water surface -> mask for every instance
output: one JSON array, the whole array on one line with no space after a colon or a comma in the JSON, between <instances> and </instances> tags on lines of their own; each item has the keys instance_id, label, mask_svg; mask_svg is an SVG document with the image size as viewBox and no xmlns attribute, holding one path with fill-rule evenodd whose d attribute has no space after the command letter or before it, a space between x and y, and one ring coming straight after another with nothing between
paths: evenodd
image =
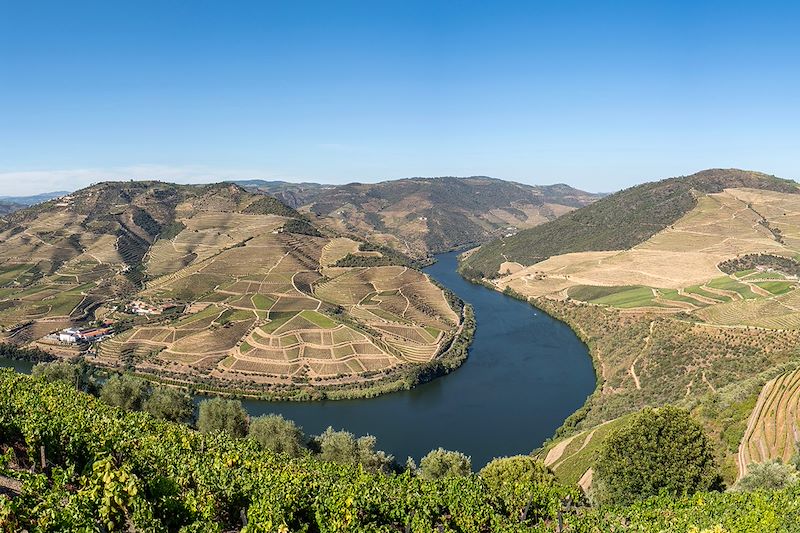
<instances>
[{"instance_id":1,"label":"water surface","mask_svg":"<svg viewBox=\"0 0 800 533\"><path fill-rule=\"evenodd\" d=\"M424 271L474 307L477 329L467 360L460 368L448 375L412 389L369 399L310 402L270 402L250 400L243 402L250 414L279 413L301 425L307 434L319 434L329 426L350 431L358 435L371 434L378 438L378 448L394 454L402 463L408 455L418 460L429 451L439 446L471 455L476 470L494 457L526 453L540 446L568 416L582 405L594 387L595 379L587 349L567 326L525 303L484 287L467 282L457 274L457 252L437 256L437 262Z\"/></svg>"}]
</instances>

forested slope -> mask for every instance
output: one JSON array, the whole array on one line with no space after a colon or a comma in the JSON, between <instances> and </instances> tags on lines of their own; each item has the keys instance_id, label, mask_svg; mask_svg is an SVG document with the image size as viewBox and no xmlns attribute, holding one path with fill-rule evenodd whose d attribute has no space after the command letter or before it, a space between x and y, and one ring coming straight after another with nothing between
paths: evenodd
<instances>
[{"instance_id":1,"label":"forested slope","mask_svg":"<svg viewBox=\"0 0 800 533\"><path fill-rule=\"evenodd\" d=\"M517 262L527 266L557 255L573 252L617 250L628 249L644 241L675 222L696 206L698 195L720 192L727 188L750 188L797 194L797 183L756 172L733 169L710 169L688 176L646 183L615 193L587 206L564 215L553 221L522 231L511 237L498 239L484 245L464 261L463 270L469 276L495 277L503 261Z\"/></svg>"}]
</instances>

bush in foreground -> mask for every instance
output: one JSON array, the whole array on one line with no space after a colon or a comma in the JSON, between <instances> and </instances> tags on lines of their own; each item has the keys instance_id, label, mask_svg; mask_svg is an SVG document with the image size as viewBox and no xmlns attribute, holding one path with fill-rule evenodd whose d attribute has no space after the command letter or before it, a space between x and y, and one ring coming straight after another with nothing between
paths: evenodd
<instances>
[{"instance_id":1,"label":"bush in foreground","mask_svg":"<svg viewBox=\"0 0 800 533\"><path fill-rule=\"evenodd\" d=\"M367 472L360 464L342 465L306 456L292 460L263 450L253 439L236 439L223 432L203 434L178 424L158 420L145 413L123 412L61 383L47 383L6 370L0 372L0 473L15 490L0 496L0 529L7 531L160 531L212 532L240 530L250 533L262 531L391 532L553 532L560 512L566 530L575 533L610 531L660 532L705 530L738 531L800 531L800 486L777 492L700 493L690 497L655 497L627 507L579 508L561 507L566 489L558 485L535 491L542 519L521 521L517 513L510 513L488 482L475 475L427 481L409 473L385 475ZM48 466L44 471L37 465L40 447L46 449Z\"/></svg>"},{"instance_id":2,"label":"bush in foreground","mask_svg":"<svg viewBox=\"0 0 800 533\"><path fill-rule=\"evenodd\" d=\"M648 408L632 416L628 423L612 433L604 442L595 465L595 497L599 502L624 504L664 493L675 496L692 494L698 491L721 489L721 478L715 461L712 447L699 424L693 420L688 412L670 405L657 409Z\"/></svg>"}]
</instances>

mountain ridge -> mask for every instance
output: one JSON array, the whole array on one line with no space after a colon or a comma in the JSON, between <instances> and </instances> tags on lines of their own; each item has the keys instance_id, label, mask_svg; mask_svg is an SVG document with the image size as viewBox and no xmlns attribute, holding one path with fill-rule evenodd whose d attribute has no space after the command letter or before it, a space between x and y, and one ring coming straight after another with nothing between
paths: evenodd
<instances>
[{"instance_id":1,"label":"mountain ridge","mask_svg":"<svg viewBox=\"0 0 800 533\"><path fill-rule=\"evenodd\" d=\"M748 187L796 194L799 190L795 182L758 172L735 169L709 169L687 176L675 177L637 185L609 195L590 205L567 214L556 220L486 244L464 259L462 269L470 277L496 277L501 263L508 261L530 265L562 253L626 249L640 243L676 221L698 204L694 190L704 194L718 192L726 188Z\"/></svg>"}]
</instances>

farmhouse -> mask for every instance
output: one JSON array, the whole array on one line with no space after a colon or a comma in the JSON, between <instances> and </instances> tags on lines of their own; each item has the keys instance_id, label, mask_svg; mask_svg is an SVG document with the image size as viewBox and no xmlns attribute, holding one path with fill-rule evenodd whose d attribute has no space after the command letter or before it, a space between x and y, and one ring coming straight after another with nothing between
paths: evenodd
<instances>
[{"instance_id":1,"label":"farmhouse","mask_svg":"<svg viewBox=\"0 0 800 533\"><path fill-rule=\"evenodd\" d=\"M76 328L69 328L61 331L58 335L58 340L65 343L76 343L78 339L77 334L78 336L79 330Z\"/></svg>"},{"instance_id":2,"label":"farmhouse","mask_svg":"<svg viewBox=\"0 0 800 533\"><path fill-rule=\"evenodd\" d=\"M163 311L163 307L157 307L149 305L142 301L132 301L129 307L131 312L138 315L160 315Z\"/></svg>"},{"instance_id":3,"label":"farmhouse","mask_svg":"<svg viewBox=\"0 0 800 533\"><path fill-rule=\"evenodd\" d=\"M109 327L101 327L99 328L92 328L86 329L70 328L62 330L58 335L58 341L71 344L79 342L96 342L104 339L112 334L112 329Z\"/></svg>"}]
</instances>

